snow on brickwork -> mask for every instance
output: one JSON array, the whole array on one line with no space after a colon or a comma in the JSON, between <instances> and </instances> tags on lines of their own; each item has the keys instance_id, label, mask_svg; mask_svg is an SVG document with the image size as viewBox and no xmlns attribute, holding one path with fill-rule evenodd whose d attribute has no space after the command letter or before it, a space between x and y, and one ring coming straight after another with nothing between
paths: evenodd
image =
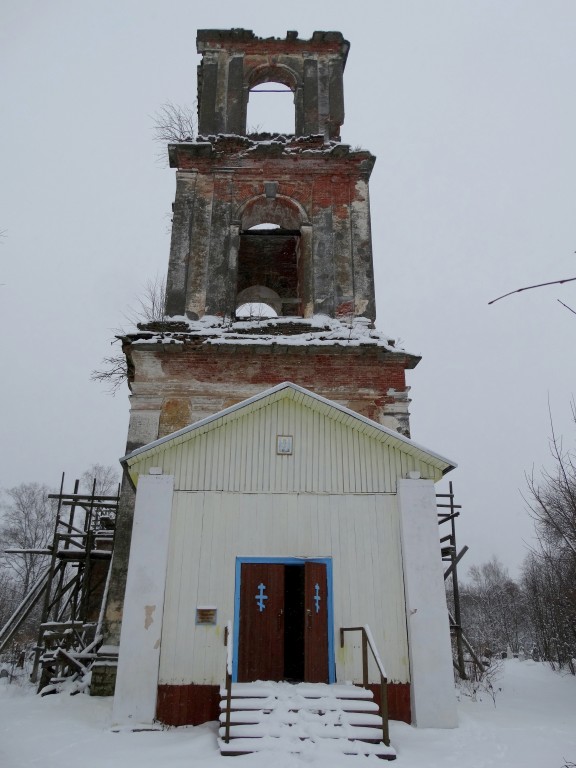
<instances>
[{"instance_id":1,"label":"snow on brickwork","mask_svg":"<svg viewBox=\"0 0 576 768\"><path fill-rule=\"evenodd\" d=\"M316 315L310 318L285 317L235 321L213 316L206 316L194 321L182 316L174 317L167 321L139 325L137 329L122 337L133 344L170 343L183 344L195 338L210 344L232 344L267 345L276 344L296 346L369 346L378 347L390 352L403 352L388 335L371 327L371 322L368 318L356 317L349 321L332 318L324 315Z\"/></svg>"}]
</instances>

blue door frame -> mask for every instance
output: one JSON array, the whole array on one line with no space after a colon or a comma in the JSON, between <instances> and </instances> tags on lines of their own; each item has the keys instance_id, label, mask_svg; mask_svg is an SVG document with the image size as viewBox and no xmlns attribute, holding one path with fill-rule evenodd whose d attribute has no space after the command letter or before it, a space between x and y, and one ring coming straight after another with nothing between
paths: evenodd
<instances>
[{"instance_id":1,"label":"blue door frame","mask_svg":"<svg viewBox=\"0 0 576 768\"><path fill-rule=\"evenodd\" d=\"M320 563L326 565L327 589L328 659L329 682L334 683L336 679L335 668L334 641L333 596L332 569L332 558L263 557L236 557L234 613L233 642L233 681L237 683L238 667L240 599L241 591L241 570L242 564L257 563L295 565L302 565L306 562Z\"/></svg>"}]
</instances>

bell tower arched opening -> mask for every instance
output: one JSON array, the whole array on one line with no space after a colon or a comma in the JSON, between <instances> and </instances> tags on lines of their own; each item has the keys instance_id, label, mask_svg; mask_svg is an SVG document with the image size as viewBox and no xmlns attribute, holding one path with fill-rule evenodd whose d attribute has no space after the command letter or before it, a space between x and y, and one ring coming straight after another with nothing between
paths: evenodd
<instances>
[{"instance_id":1,"label":"bell tower arched opening","mask_svg":"<svg viewBox=\"0 0 576 768\"><path fill-rule=\"evenodd\" d=\"M289 135L295 135L295 118L294 96L293 92L281 84L272 81L251 89L248 93L247 112L247 135L251 136L263 133Z\"/></svg>"},{"instance_id":2,"label":"bell tower arched opening","mask_svg":"<svg viewBox=\"0 0 576 768\"><path fill-rule=\"evenodd\" d=\"M247 74L246 105L246 130L248 135L264 133L292 135L296 134L296 128L300 121L296 101L298 89L298 77L289 67L276 65L266 65L257 67Z\"/></svg>"},{"instance_id":3,"label":"bell tower arched opening","mask_svg":"<svg viewBox=\"0 0 576 768\"><path fill-rule=\"evenodd\" d=\"M307 297L311 291L307 281L309 255L307 245L309 238L302 238L302 226L306 227L306 219L303 209L294 201L276 194L276 182L268 182L267 195L256 198L246 204L240 216L239 241L237 264L236 308L247 301L265 303L272 307L278 316L306 316Z\"/></svg>"},{"instance_id":4,"label":"bell tower arched opening","mask_svg":"<svg viewBox=\"0 0 576 768\"><path fill-rule=\"evenodd\" d=\"M289 31L285 39L268 39L262 47L252 31L243 29L225 30L207 30L198 30L197 51L203 55L198 70L198 133L202 136L225 134L245 135L255 123L252 117L247 121L247 110L251 90L265 84L279 84L293 92L294 117L292 133L298 136L323 135L328 140L338 140L344 119L343 74L350 45L339 32L315 32L310 41L299 40L297 32Z\"/></svg>"},{"instance_id":5,"label":"bell tower arched opening","mask_svg":"<svg viewBox=\"0 0 576 768\"><path fill-rule=\"evenodd\" d=\"M240 231L240 243L238 255L237 288L237 307L240 301L246 301L246 291L251 291L250 302L271 303L278 316L302 316L302 310L299 289L300 233L299 229L287 229L270 224L265 227L254 227Z\"/></svg>"}]
</instances>

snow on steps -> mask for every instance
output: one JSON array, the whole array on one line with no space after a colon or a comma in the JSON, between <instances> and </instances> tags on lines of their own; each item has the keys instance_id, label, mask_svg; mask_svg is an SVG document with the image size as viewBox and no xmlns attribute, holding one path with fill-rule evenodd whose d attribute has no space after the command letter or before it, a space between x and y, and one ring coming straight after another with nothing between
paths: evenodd
<instances>
[{"instance_id":1,"label":"snow on steps","mask_svg":"<svg viewBox=\"0 0 576 768\"><path fill-rule=\"evenodd\" d=\"M314 754L321 750L323 754L375 755L388 760L396 759L394 748L385 746L382 741L382 722L371 692L353 685L335 685L302 683L296 684L259 681L255 683L235 683L232 687L230 742L224 743L226 712L226 689L221 687L219 746L222 755L237 755L268 750L276 752Z\"/></svg>"}]
</instances>

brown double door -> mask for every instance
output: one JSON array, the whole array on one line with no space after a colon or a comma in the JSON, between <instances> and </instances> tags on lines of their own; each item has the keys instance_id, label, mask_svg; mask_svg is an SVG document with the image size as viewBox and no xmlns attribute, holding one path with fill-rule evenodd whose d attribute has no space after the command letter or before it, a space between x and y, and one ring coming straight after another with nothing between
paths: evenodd
<instances>
[{"instance_id":1,"label":"brown double door","mask_svg":"<svg viewBox=\"0 0 576 768\"><path fill-rule=\"evenodd\" d=\"M303 564L253 563L242 563L241 571L238 664L238 682L247 682L258 680L284 680L314 682L329 682L327 581L326 564L304 560Z\"/></svg>"}]
</instances>

